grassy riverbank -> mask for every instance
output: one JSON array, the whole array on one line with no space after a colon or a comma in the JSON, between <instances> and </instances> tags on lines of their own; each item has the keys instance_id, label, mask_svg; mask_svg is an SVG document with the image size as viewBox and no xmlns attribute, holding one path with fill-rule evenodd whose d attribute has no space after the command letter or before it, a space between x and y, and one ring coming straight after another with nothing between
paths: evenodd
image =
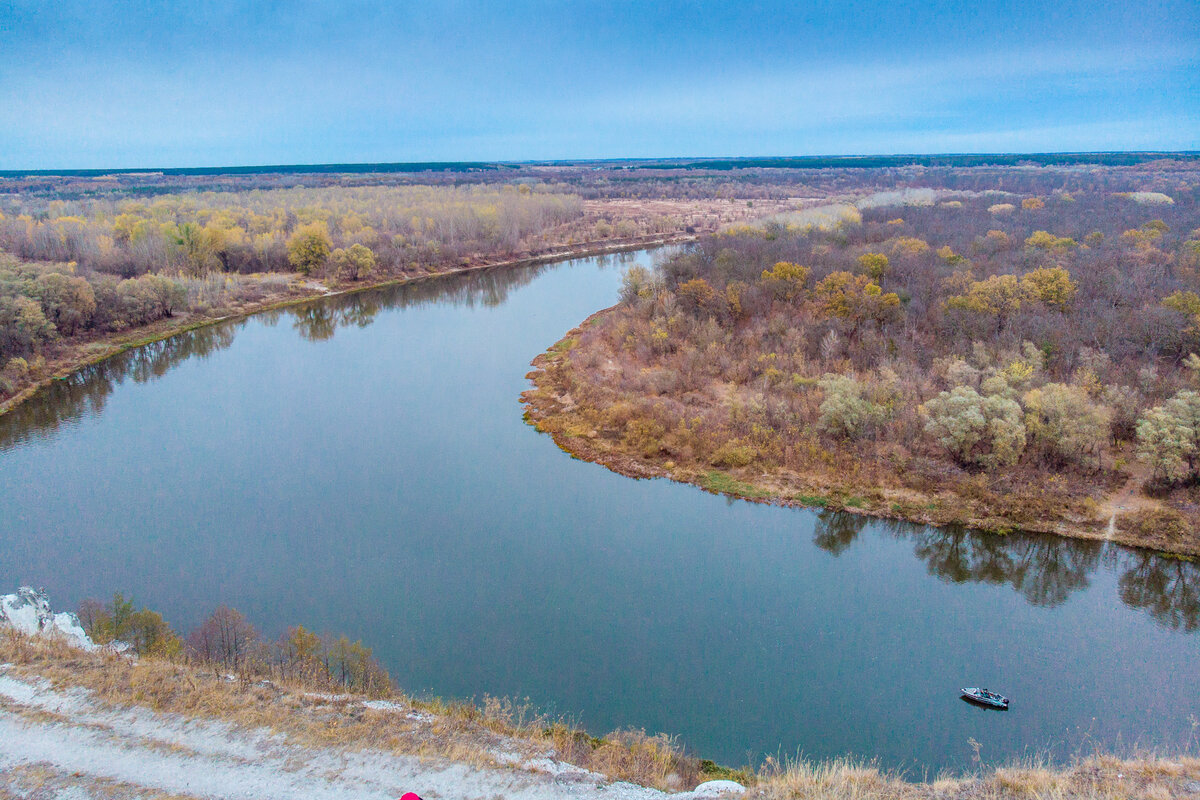
<instances>
[{"instance_id":1,"label":"grassy riverbank","mask_svg":"<svg viewBox=\"0 0 1200 800\"><path fill-rule=\"evenodd\" d=\"M57 642L6 631L0 635L1 723L12 736L0 745L0 759L5 759L0 795L33 779L46 787L113 790L124 796L146 796L168 788L157 767L174 769L176 775L203 772L204 780L236 785L252 777L264 786L300 780L366 796L384 776L400 774L410 789L429 794L462 791L470 785L488 796L663 798L638 786L679 793L712 779L735 779L747 786L747 798L822 800L882 800L1060 798L1169 800L1194 796L1200 777L1200 758L1149 754L1084 756L1062 767L1031 762L914 782L867 764L844 760L820 763L770 759L758 769L730 771L686 754L669 738L627 731L596 739L569 725L496 700L480 706L416 700L398 693L369 697L299 680L267 681L157 657L134 660L108 653L86 653ZM319 776L284 765L299 754L322 767ZM40 743L36 756L22 760L18 752L26 740ZM84 752L108 756L107 760L82 763ZM219 753L203 738L220 732ZM223 755L242 748L253 757ZM369 778L359 767L373 764Z\"/></svg>"},{"instance_id":2,"label":"grassy riverbank","mask_svg":"<svg viewBox=\"0 0 1200 800\"><path fill-rule=\"evenodd\" d=\"M261 280L264 286L260 300L234 303L231 307L215 309L210 313L183 312L138 328L111 333L94 333L59 341L45 354L43 366L22 376L12 395L0 402L0 416L33 396L39 389L76 371L136 347L163 340L182 333L263 312L299 305L319 298L366 291L461 273L488 269L524 266L642 249L694 240L695 234L674 235L602 240L512 258L480 259L453 267L414 275L393 276L377 281L348 281L335 278L311 279L297 273L272 274L268 276L240 276L241 281Z\"/></svg>"}]
</instances>

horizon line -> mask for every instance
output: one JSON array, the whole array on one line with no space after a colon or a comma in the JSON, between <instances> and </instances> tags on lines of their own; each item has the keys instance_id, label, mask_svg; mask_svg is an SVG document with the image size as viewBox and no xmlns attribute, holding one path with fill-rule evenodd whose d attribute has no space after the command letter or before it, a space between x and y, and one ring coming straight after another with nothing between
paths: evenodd
<instances>
[{"instance_id":1,"label":"horizon line","mask_svg":"<svg viewBox=\"0 0 1200 800\"><path fill-rule=\"evenodd\" d=\"M89 177L147 174L194 175L254 174L263 172L338 173L464 171L545 166L565 166L595 164L628 164L677 168L694 165L700 169L705 164L729 164L731 169L736 162L774 162L757 164L763 168L787 168L786 162L822 161L952 159L1035 159L1066 158L1082 160L1104 156L1148 159L1170 157L1200 159L1200 150L1066 150L1052 151L894 153L888 154L820 154L808 155L615 157L540 159L453 160L307 163L205 166L0 169L1 178L66 176Z\"/></svg>"}]
</instances>

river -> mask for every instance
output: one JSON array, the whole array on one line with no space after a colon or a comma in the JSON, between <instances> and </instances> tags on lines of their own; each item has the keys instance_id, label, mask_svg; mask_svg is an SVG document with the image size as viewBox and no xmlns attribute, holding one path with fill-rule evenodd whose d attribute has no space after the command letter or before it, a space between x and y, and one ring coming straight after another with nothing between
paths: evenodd
<instances>
[{"instance_id":1,"label":"river","mask_svg":"<svg viewBox=\"0 0 1200 800\"><path fill-rule=\"evenodd\" d=\"M976 747L984 763L1043 753L1060 759L1094 748L1194 743L1200 669L1200 569L1196 564L1100 543L1027 535L996 536L732 501L666 480L636 481L571 458L522 421L519 399L530 360L589 314L615 301L623 264L653 259L645 253L478 272L324 300L188 333L82 370L0 419L0 592L24 583L47 588L57 608L121 590L186 632L222 602L241 610L270 638L292 623L363 639L406 691L462 698L519 697L601 733L624 726L669 732L701 756L737 766L772 755L868 756L915 777L972 766ZM989 686L1013 698L1009 712L988 712L957 699L965 685Z\"/></svg>"}]
</instances>

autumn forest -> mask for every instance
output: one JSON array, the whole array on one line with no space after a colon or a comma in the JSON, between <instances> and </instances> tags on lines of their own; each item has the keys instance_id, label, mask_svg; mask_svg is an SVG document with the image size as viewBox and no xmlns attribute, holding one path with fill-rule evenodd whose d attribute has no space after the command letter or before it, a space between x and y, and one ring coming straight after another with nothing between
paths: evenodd
<instances>
[{"instance_id":1,"label":"autumn forest","mask_svg":"<svg viewBox=\"0 0 1200 800\"><path fill-rule=\"evenodd\" d=\"M1139 172L1063 170L1049 183L1045 171L996 171L991 188L969 169L930 175L910 186L871 191L732 226L663 261L658 270L628 272L620 305L595 317L540 359L535 390L527 395L532 418L569 450L631 474L666 474L736 496L1000 530L1033 529L1118 539L1182 552L1200 551L1197 481L1200 471L1200 191L1194 171Z\"/></svg>"}]
</instances>

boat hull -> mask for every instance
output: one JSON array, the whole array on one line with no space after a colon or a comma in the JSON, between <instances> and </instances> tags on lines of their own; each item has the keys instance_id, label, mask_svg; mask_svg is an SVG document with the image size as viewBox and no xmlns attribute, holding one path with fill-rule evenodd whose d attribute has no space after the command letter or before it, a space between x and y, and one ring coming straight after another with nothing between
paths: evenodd
<instances>
[{"instance_id":1,"label":"boat hull","mask_svg":"<svg viewBox=\"0 0 1200 800\"><path fill-rule=\"evenodd\" d=\"M1009 705L1008 699L990 693L986 695L977 689L963 689L961 693L962 699L966 701L979 706L996 710L1007 710Z\"/></svg>"}]
</instances>

